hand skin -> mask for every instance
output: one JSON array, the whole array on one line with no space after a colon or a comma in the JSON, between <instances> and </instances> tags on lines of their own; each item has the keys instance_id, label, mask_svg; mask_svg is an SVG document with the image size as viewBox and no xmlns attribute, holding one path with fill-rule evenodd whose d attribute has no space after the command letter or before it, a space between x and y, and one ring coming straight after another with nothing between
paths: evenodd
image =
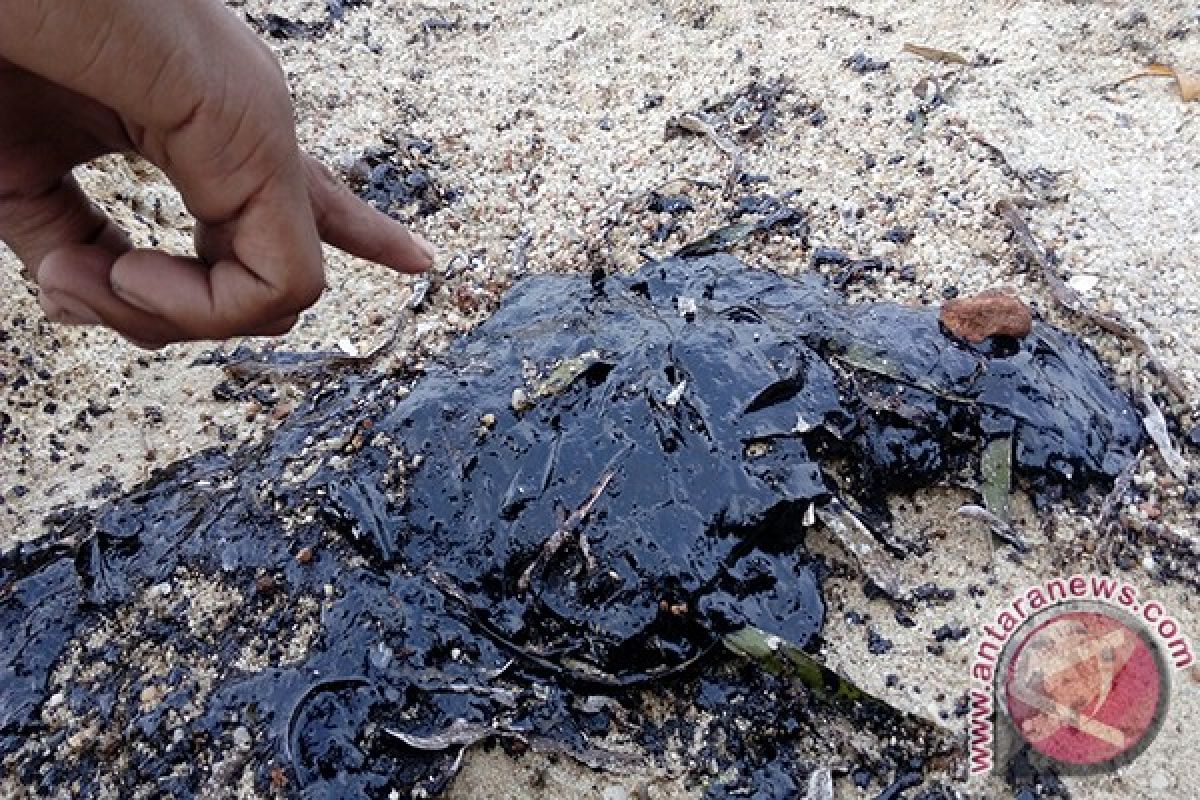
<instances>
[{"instance_id":1,"label":"hand skin","mask_svg":"<svg viewBox=\"0 0 1200 800\"><path fill-rule=\"evenodd\" d=\"M40 289L39 303L50 318L63 323L107 325L142 347L154 348L176 341L284 334L325 289L321 242L403 272L420 272L431 265L435 253L426 241L360 201L315 160L298 151L289 91L277 61L251 30L215 0L0 0L0 238L12 248ZM125 234L89 201L71 176L71 169L104 154L131 151L141 154L170 177L195 219L195 259L132 248Z\"/></svg>"}]
</instances>

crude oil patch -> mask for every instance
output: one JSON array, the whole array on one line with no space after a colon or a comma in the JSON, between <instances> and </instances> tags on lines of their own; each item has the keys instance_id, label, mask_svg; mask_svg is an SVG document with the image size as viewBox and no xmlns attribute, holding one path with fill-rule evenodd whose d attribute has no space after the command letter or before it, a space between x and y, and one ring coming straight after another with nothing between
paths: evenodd
<instances>
[{"instance_id":1,"label":"crude oil patch","mask_svg":"<svg viewBox=\"0 0 1200 800\"><path fill-rule=\"evenodd\" d=\"M814 277L786 278L718 255L654 263L627 277L542 276L525 279L510 292L501 309L411 385L386 375L344 375L311 396L263 445L193 457L102 509L65 515L58 534L0 557L0 754L25 786L50 788L103 775L124 794L150 782L163 794L195 797L216 781L247 774L257 788L314 797L383 797L392 789L440 791L462 747L489 737L566 753L598 766L619 766L621 758L594 745L614 728L634 726L652 753L672 738L637 711L646 686L714 712L712 797L736 796L745 785L802 785L821 691L772 689L778 679L729 656L725 636L751 629L803 649L822 630L824 561L806 551L805 537L829 535L816 521L858 514L902 557L887 535L886 494L957 480L980 480L993 501L1011 476L1042 503L1108 483L1131 461L1141 441L1140 419L1086 346L1040 322L1022 341L995 338L975 347L945 335L932 309L846 303ZM212 626L171 583L206 579L231 591L242 609ZM151 675L127 637L93 635L108 622L129 617L176 663ZM911 742L882 758L909 786L920 781L925 744ZM861 730L892 738L901 722L866 701L847 711ZM319 607L319 627L305 653L285 652L301 607ZM80 729L117 735L73 740L73 759L58 756L58 744ZM68 660L83 665L68 686L56 686L52 676Z\"/></svg>"}]
</instances>

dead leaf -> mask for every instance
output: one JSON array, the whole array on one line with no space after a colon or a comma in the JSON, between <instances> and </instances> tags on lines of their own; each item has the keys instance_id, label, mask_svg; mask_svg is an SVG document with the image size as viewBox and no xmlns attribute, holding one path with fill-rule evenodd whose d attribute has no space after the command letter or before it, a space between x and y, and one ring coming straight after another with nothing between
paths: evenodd
<instances>
[{"instance_id":1,"label":"dead leaf","mask_svg":"<svg viewBox=\"0 0 1200 800\"><path fill-rule=\"evenodd\" d=\"M1163 460L1177 480L1185 483L1188 479L1189 467L1187 461L1172 444L1165 419L1155 400L1149 392L1141 391L1141 399L1144 409L1143 425L1147 433L1158 449Z\"/></svg>"},{"instance_id":2,"label":"dead leaf","mask_svg":"<svg viewBox=\"0 0 1200 800\"><path fill-rule=\"evenodd\" d=\"M1161 377L1167 388L1181 401L1189 402L1189 395L1186 387L1178 376L1161 362L1150 342L1121 319L1108 313L1096 311L1072 288L1061 278L1046 251L1036 239L1012 199L1004 199L996 202L995 211L1005 218L1013 232L1016 245L1039 269L1056 303L1064 309L1085 319L1132 345L1147 357L1154 372Z\"/></svg>"},{"instance_id":3,"label":"dead leaf","mask_svg":"<svg viewBox=\"0 0 1200 800\"><path fill-rule=\"evenodd\" d=\"M806 800L833 800L834 796L833 790L832 773L829 768L823 767L814 770L810 775L806 796Z\"/></svg>"},{"instance_id":4,"label":"dead leaf","mask_svg":"<svg viewBox=\"0 0 1200 800\"><path fill-rule=\"evenodd\" d=\"M1188 102L1200 99L1200 74L1186 71L1162 63L1153 63L1140 72L1118 81L1118 86L1131 81L1147 77L1169 77L1174 79L1182 100Z\"/></svg>"},{"instance_id":5,"label":"dead leaf","mask_svg":"<svg viewBox=\"0 0 1200 800\"><path fill-rule=\"evenodd\" d=\"M904 51L918 56L924 59L937 62L957 64L969 66L970 62L961 55L955 52L909 43L905 43L903 47Z\"/></svg>"}]
</instances>

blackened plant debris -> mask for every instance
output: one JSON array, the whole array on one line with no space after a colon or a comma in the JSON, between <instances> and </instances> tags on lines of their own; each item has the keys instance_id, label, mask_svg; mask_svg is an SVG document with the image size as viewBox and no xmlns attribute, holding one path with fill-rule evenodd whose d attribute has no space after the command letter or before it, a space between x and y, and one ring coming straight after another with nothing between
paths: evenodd
<instances>
[{"instance_id":1,"label":"blackened plant debris","mask_svg":"<svg viewBox=\"0 0 1200 800\"><path fill-rule=\"evenodd\" d=\"M326 0L326 6L329 16L334 20L339 21L344 18L346 9L356 7L366 6L370 4L370 0Z\"/></svg>"},{"instance_id":2,"label":"blackened plant debris","mask_svg":"<svg viewBox=\"0 0 1200 800\"><path fill-rule=\"evenodd\" d=\"M242 346L227 354L220 351L211 351L195 361L193 365L220 365L236 384L228 387L233 399L244 399L245 392L257 390L264 383L315 382L329 380L348 370L367 370L397 346L406 334L411 334L416 315L423 307L432 284L428 278L421 278L414 283L410 294L389 335L367 353L354 355L343 352L323 351L302 353L290 352L258 352Z\"/></svg>"},{"instance_id":3,"label":"blackened plant debris","mask_svg":"<svg viewBox=\"0 0 1200 800\"><path fill-rule=\"evenodd\" d=\"M324 26L316 26L298 21L273 13L268 13L260 21L251 19L255 26L272 38L285 39L315 38L320 35L318 31L324 32Z\"/></svg>"},{"instance_id":4,"label":"blackened plant debris","mask_svg":"<svg viewBox=\"0 0 1200 800\"><path fill-rule=\"evenodd\" d=\"M843 61L843 65L855 72L861 74L865 74L871 72L879 72L889 69L890 63L886 61L880 61L873 58L862 52L858 52Z\"/></svg>"},{"instance_id":5,"label":"blackened plant debris","mask_svg":"<svg viewBox=\"0 0 1200 800\"><path fill-rule=\"evenodd\" d=\"M343 19L347 8L368 5L368 0L327 0L326 8L327 15L318 21L305 21L292 19L276 13L268 13L260 18L246 13L246 20L260 33L278 39L314 40L322 38L334 28L335 24Z\"/></svg>"},{"instance_id":6,"label":"blackened plant debris","mask_svg":"<svg viewBox=\"0 0 1200 800\"><path fill-rule=\"evenodd\" d=\"M775 125L781 100L791 92L790 84L784 78L771 83L753 82L742 89L705 105L702 109L682 114L669 120L666 127L666 139L691 133L705 136L731 160L725 183L727 195L731 193L744 177L745 147L762 141Z\"/></svg>"},{"instance_id":7,"label":"blackened plant debris","mask_svg":"<svg viewBox=\"0 0 1200 800\"><path fill-rule=\"evenodd\" d=\"M262 442L232 453L208 452L173 466L127 496L68 516L52 537L0 557L0 752L36 792L70 780L92 785L119 760L97 746L72 758L31 744L47 733L44 711L64 664L88 664L88 677L63 695L137 765L106 777L123 796L147 779L176 798L202 796L209 782L247 775L264 792L281 773L303 797L383 797L397 787L437 794L455 770L457 752L414 749L454 729L503 731L585 754L592 732L612 724L581 708L578 691L631 697L625 687L703 671L714 696L738 691L720 671L723 636L749 627L803 649L822 627L824 562L805 548L807 536L828 535L816 519L839 519L854 535L845 507L884 521L886 496L975 473L987 441L1010 437L1012 480L1045 502L1113 479L1137 452L1142 433L1135 411L1080 342L1043 324L1019 342L970 344L946 337L934 311L884 303L848 304L815 277L788 278L719 255L652 262L631 276L539 276L520 281L494 316L448 351L415 383L351 371L323 384ZM739 734L739 785L761 773L787 792L797 750ZM732 738L739 709L753 707L793 742L807 730L803 704L761 700L724 709ZM171 584L182 579L213 588L230 608L225 624L199 613ZM179 670L168 681L148 671L144 647L167 648ZM285 647L307 605L319 630L297 653ZM262 653L260 667L246 669L245 653Z\"/></svg>"},{"instance_id":8,"label":"blackened plant debris","mask_svg":"<svg viewBox=\"0 0 1200 800\"><path fill-rule=\"evenodd\" d=\"M731 249L754 234L775 231L798 237L804 240L808 232L807 218L803 212L787 205L777 204L773 211L755 219L736 222L713 231L701 238L682 247L676 255L685 258L710 255Z\"/></svg>"},{"instance_id":9,"label":"blackened plant debris","mask_svg":"<svg viewBox=\"0 0 1200 800\"><path fill-rule=\"evenodd\" d=\"M648 204L648 210L658 213L667 213L673 215L683 214L694 210L694 203L687 194L677 194L663 195L656 192L651 194Z\"/></svg>"},{"instance_id":10,"label":"blackened plant debris","mask_svg":"<svg viewBox=\"0 0 1200 800\"><path fill-rule=\"evenodd\" d=\"M781 101L793 92L791 84L782 77L770 82L755 81L713 103L707 104L703 110L709 113L721 115L726 121L732 133L744 143L760 140L773 128L778 117Z\"/></svg>"},{"instance_id":11,"label":"blackened plant debris","mask_svg":"<svg viewBox=\"0 0 1200 800\"><path fill-rule=\"evenodd\" d=\"M399 219L406 219L405 215L427 216L445 208L458 196L455 190L443 188L437 179L435 165L431 157L433 150L432 142L409 136L386 142L384 146L370 149L362 155L350 169L347 176L351 186L360 197L382 212Z\"/></svg>"}]
</instances>

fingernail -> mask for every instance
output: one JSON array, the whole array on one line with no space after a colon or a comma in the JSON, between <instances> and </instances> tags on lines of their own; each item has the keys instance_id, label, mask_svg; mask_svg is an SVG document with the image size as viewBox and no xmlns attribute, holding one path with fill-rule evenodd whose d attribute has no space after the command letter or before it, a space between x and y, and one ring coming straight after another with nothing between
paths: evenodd
<instances>
[{"instance_id":1,"label":"fingernail","mask_svg":"<svg viewBox=\"0 0 1200 800\"><path fill-rule=\"evenodd\" d=\"M98 314L70 295L55 292L48 294L48 298L55 307L48 315L55 322L67 325L102 325L103 321Z\"/></svg>"},{"instance_id":2,"label":"fingernail","mask_svg":"<svg viewBox=\"0 0 1200 800\"><path fill-rule=\"evenodd\" d=\"M437 259L437 251L431 243L421 235L414 232L411 235L414 242L422 253L431 264Z\"/></svg>"}]
</instances>

